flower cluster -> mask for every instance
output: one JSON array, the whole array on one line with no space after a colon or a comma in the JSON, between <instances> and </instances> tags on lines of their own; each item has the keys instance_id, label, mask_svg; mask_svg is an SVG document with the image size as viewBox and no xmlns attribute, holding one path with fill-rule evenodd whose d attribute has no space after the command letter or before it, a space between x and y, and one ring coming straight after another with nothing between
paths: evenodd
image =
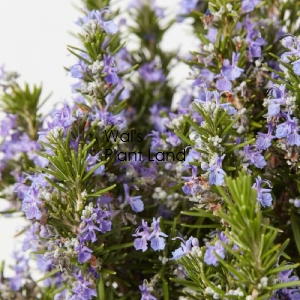
<instances>
[{"instance_id":1,"label":"flower cluster","mask_svg":"<svg viewBox=\"0 0 300 300\"><path fill-rule=\"evenodd\" d=\"M0 194L10 201L12 210L3 213L21 211L28 222L22 232L22 252L14 253L13 276L6 276L0 267L0 299L53 299L57 300L98 299L187 299L299 299L300 280L293 270L299 271L300 243L299 238L300 190L299 153L300 47L294 1L267 2L244 0L206 1L182 0L174 17L156 1L131 1L124 19L121 10L101 6L105 2L88 0L82 17L78 18L81 46L67 48L77 61L66 70L73 79L74 102L64 103L43 119L40 110L40 88L19 87L16 74L0 70L1 106L3 110L0 127ZM175 26L185 26L189 23L194 27L196 50L187 55L181 52L164 51L163 42L169 29ZM172 80L173 67L180 61L190 66L189 81L175 86ZM44 275L36 283L31 276L30 252L35 256L38 269ZM125 42L131 38L136 40L136 49L127 48ZM290 21L283 16L282 11L290 11ZM291 33L283 36L283 30Z\"/></svg>"}]
</instances>

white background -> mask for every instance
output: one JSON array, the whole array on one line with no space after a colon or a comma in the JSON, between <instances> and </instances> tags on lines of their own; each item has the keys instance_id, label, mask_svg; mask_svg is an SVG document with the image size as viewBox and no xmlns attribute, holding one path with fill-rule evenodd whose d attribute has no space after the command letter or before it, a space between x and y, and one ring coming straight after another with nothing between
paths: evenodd
<instances>
[{"instance_id":1,"label":"white background","mask_svg":"<svg viewBox=\"0 0 300 300\"><path fill-rule=\"evenodd\" d=\"M25 81L31 84L43 84L44 96L53 91L53 95L44 110L50 110L55 103L59 103L65 100L70 101L72 96L70 87L71 79L63 67L72 65L74 61L68 54L66 44L76 45L77 39L70 34L78 32L78 27L74 23L82 14L75 6L82 8L82 3L78 0L71 1L65 0L0 0L0 66L4 63L6 70L18 72L21 76L20 83ZM6 265L12 263L10 257L15 245L14 234L24 226L24 220L18 217L6 218L0 216L0 261L5 260ZM190 36L191 28L186 24L174 24L163 43L163 48L168 50L180 47L186 52L194 48L194 42ZM158 0L157 3L167 8L168 11L174 14L178 9L178 0ZM175 83L182 82L188 75L188 68L184 66L178 66L175 76ZM115 1L126 12L127 0ZM0 199L0 209L3 204Z\"/></svg>"}]
</instances>

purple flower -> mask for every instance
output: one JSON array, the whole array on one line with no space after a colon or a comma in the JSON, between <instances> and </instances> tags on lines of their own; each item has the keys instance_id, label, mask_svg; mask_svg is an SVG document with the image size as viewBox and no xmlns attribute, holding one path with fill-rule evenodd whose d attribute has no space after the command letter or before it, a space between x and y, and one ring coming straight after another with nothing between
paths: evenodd
<instances>
[{"instance_id":1,"label":"purple flower","mask_svg":"<svg viewBox=\"0 0 300 300\"><path fill-rule=\"evenodd\" d=\"M97 121L103 123L103 125L107 126L110 125L117 126L117 129L121 130L126 127L126 120L123 113L117 114L119 115L114 115L110 112L108 111L109 105L106 105L104 109L100 111L97 107L93 107L93 111L94 115L92 117L93 121Z\"/></svg>"},{"instance_id":2,"label":"purple flower","mask_svg":"<svg viewBox=\"0 0 300 300\"><path fill-rule=\"evenodd\" d=\"M150 292L148 290L147 284L145 283L142 284L144 285L140 285L139 288L142 294L141 300L155 300L158 298L156 298L150 294Z\"/></svg>"},{"instance_id":3,"label":"purple flower","mask_svg":"<svg viewBox=\"0 0 300 300\"><path fill-rule=\"evenodd\" d=\"M295 145L300 146L300 136L298 133L297 119L295 118L292 119L289 113L287 114L283 114L285 113L281 114L286 118L286 122L283 123L278 125L276 129L276 134L275 134L277 138L283 138L287 137L289 145L293 146Z\"/></svg>"},{"instance_id":4,"label":"purple flower","mask_svg":"<svg viewBox=\"0 0 300 300\"><path fill-rule=\"evenodd\" d=\"M299 280L298 276L295 275L290 277L291 273L292 275L293 270L284 270L286 271L282 271L279 273L279 277L281 281L282 282L286 282L295 281Z\"/></svg>"},{"instance_id":5,"label":"purple flower","mask_svg":"<svg viewBox=\"0 0 300 300\"><path fill-rule=\"evenodd\" d=\"M10 114L6 113L6 114L0 122L0 136L5 137L11 135L10 132L16 125L17 115Z\"/></svg>"},{"instance_id":6,"label":"purple flower","mask_svg":"<svg viewBox=\"0 0 300 300\"><path fill-rule=\"evenodd\" d=\"M187 177L183 177L181 178L187 181L182 188L183 192L188 195L190 195L188 194L194 195L200 191L201 191L202 188L199 181L199 177L197 174L197 168L196 166L192 166L192 176Z\"/></svg>"},{"instance_id":7,"label":"purple flower","mask_svg":"<svg viewBox=\"0 0 300 300\"><path fill-rule=\"evenodd\" d=\"M293 36L290 35L285 37L281 40L281 42L284 47L290 49L288 50L293 50L297 48L297 39Z\"/></svg>"},{"instance_id":8,"label":"purple flower","mask_svg":"<svg viewBox=\"0 0 300 300\"><path fill-rule=\"evenodd\" d=\"M147 242L147 241L151 241L151 247L154 251L163 250L165 247L165 242L164 237L167 237L167 235L161 231L160 227L159 226L159 217L156 221L154 217L150 229L147 224L148 223L143 220L142 221L142 225L138 227L133 235L133 236L137 238L134 240L134 246L136 250L141 250L144 252L148 249ZM150 230L152 231L150 234Z\"/></svg>"},{"instance_id":9,"label":"purple flower","mask_svg":"<svg viewBox=\"0 0 300 300\"><path fill-rule=\"evenodd\" d=\"M66 103L65 103L63 107L61 108L62 109L56 110L51 114L53 121L53 122L55 125L56 126L61 126L65 128L65 129L69 128L76 119L72 116L72 110L70 106Z\"/></svg>"},{"instance_id":10,"label":"purple flower","mask_svg":"<svg viewBox=\"0 0 300 300\"><path fill-rule=\"evenodd\" d=\"M221 243L221 242L226 243L227 243L228 239L223 231L222 233L218 234L218 239L215 243L214 245L207 245L206 248L207 248L204 256L204 262L209 265L212 265L217 266L218 264L218 259L215 254L215 253L223 259L225 258L225 249Z\"/></svg>"},{"instance_id":11,"label":"purple flower","mask_svg":"<svg viewBox=\"0 0 300 300\"><path fill-rule=\"evenodd\" d=\"M29 267L28 262L28 257L27 259L22 251L17 251L15 250L12 255L15 261L14 268L13 266L14 273L15 273L13 277L9 278L10 288L14 291L19 291L21 287L25 284L26 274L28 271Z\"/></svg>"},{"instance_id":12,"label":"purple flower","mask_svg":"<svg viewBox=\"0 0 300 300\"><path fill-rule=\"evenodd\" d=\"M117 70L116 66L115 68L114 58L108 54L105 54L104 57L104 67L102 73L106 73L107 74L105 78L106 82L110 84L115 84L119 83L119 78L116 72Z\"/></svg>"},{"instance_id":13,"label":"purple flower","mask_svg":"<svg viewBox=\"0 0 300 300\"><path fill-rule=\"evenodd\" d=\"M115 56L118 68L119 71L123 72L131 68L132 66L131 59L132 59L129 53L126 48L122 48Z\"/></svg>"},{"instance_id":14,"label":"purple flower","mask_svg":"<svg viewBox=\"0 0 300 300\"><path fill-rule=\"evenodd\" d=\"M138 71L140 75L145 81L152 82L164 82L165 80L165 75L164 75L162 70L160 69L156 69L156 65L155 61L152 61L152 62L144 64L140 67Z\"/></svg>"},{"instance_id":15,"label":"purple flower","mask_svg":"<svg viewBox=\"0 0 300 300\"><path fill-rule=\"evenodd\" d=\"M103 28L107 33L111 34L115 34L118 30L118 28L116 24L111 20L104 21L103 19L103 15L106 13L109 13L109 9L110 8L106 7L101 10L102 11L94 10L88 12L87 16L80 19L75 23L78 25L86 24L88 23L92 20L96 20L102 29Z\"/></svg>"},{"instance_id":16,"label":"purple flower","mask_svg":"<svg viewBox=\"0 0 300 300\"><path fill-rule=\"evenodd\" d=\"M156 130L159 132L165 132L167 129L165 125L168 124L169 120L169 118L160 116L161 112L166 112L168 111L167 108L159 106L158 104L154 104L149 110L151 114L151 122Z\"/></svg>"},{"instance_id":17,"label":"purple flower","mask_svg":"<svg viewBox=\"0 0 300 300\"><path fill-rule=\"evenodd\" d=\"M262 46L266 43L264 39L261 36L261 34L259 30L255 29L257 25L257 23L252 23L249 17L249 15L247 15L245 19L245 27L247 31L247 33L245 41L248 43L249 47L249 52L250 58L255 57L261 57L261 46Z\"/></svg>"},{"instance_id":18,"label":"purple flower","mask_svg":"<svg viewBox=\"0 0 300 300\"><path fill-rule=\"evenodd\" d=\"M193 149L190 149L188 155L186 157L184 162L183 163L183 164L185 168L189 168L192 166L189 163L200 159L200 153Z\"/></svg>"},{"instance_id":19,"label":"purple flower","mask_svg":"<svg viewBox=\"0 0 300 300\"><path fill-rule=\"evenodd\" d=\"M277 291L276 294L281 297L280 299L286 299L295 300L299 300L300 298L299 288L296 286L289 288L284 288ZM279 278L281 282L288 282L297 281L299 280L298 276L295 275L290 277L290 274L291 276L293 270L286 270L279 273ZM278 299L277 297L272 297L272 300L274 300Z\"/></svg>"},{"instance_id":20,"label":"purple flower","mask_svg":"<svg viewBox=\"0 0 300 300\"><path fill-rule=\"evenodd\" d=\"M227 111L228 116L229 115L233 115L236 111L236 109L229 103L220 103L220 94L216 91L211 92L209 91L204 92L206 93L202 93L200 94L201 98L199 99L195 99L196 104L197 103L199 103L202 105L206 105L207 103L212 101L213 98L215 101L216 107L220 107Z\"/></svg>"},{"instance_id":21,"label":"purple flower","mask_svg":"<svg viewBox=\"0 0 300 300\"><path fill-rule=\"evenodd\" d=\"M259 151L260 150L265 150L269 147L271 146L271 140L275 138L272 134L274 127L271 122L270 124L269 122L268 127L268 133L266 134L259 132L258 133L258 137L256 141L256 145Z\"/></svg>"},{"instance_id":22,"label":"purple flower","mask_svg":"<svg viewBox=\"0 0 300 300\"><path fill-rule=\"evenodd\" d=\"M159 224L159 222L160 216L156 221L154 217L152 222L151 227L153 231L152 232L148 237L148 241L149 239L151 242L151 247L154 251L163 250L165 247L165 242L164 237L168 237L168 235L167 235L161 231Z\"/></svg>"},{"instance_id":23,"label":"purple flower","mask_svg":"<svg viewBox=\"0 0 300 300\"><path fill-rule=\"evenodd\" d=\"M98 21L100 25L106 32L110 34L114 34L118 31L118 27L117 26L112 20L104 21L103 19L103 15L106 13L110 13L109 9L107 6L100 11L96 11L94 12L95 16Z\"/></svg>"},{"instance_id":24,"label":"purple flower","mask_svg":"<svg viewBox=\"0 0 300 300\"><path fill-rule=\"evenodd\" d=\"M225 156L225 154L223 154L220 158L216 152L215 154L215 164L207 169L207 170L209 173L209 182L212 186L213 184L218 185L222 185L224 181L224 175L226 175L226 174L222 168L222 162ZM202 165L201 166L202 168Z\"/></svg>"},{"instance_id":25,"label":"purple flower","mask_svg":"<svg viewBox=\"0 0 300 300\"><path fill-rule=\"evenodd\" d=\"M262 1L260 0L243 0L242 3L242 12L244 13L248 13L254 10L255 6L256 6Z\"/></svg>"},{"instance_id":26,"label":"purple flower","mask_svg":"<svg viewBox=\"0 0 300 300\"><path fill-rule=\"evenodd\" d=\"M36 252L39 239L39 237L37 234L37 233L39 230L39 224L40 223L36 222L32 224L31 224L29 228L28 227L25 233L25 237L23 241L22 248L23 251L26 251L30 249Z\"/></svg>"},{"instance_id":27,"label":"purple flower","mask_svg":"<svg viewBox=\"0 0 300 300\"><path fill-rule=\"evenodd\" d=\"M274 117L272 116L277 116L280 112L280 105L286 104L285 103L285 88L286 88L284 84L280 84L282 85L277 85L272 87L271 91L272 93L274 98L268 100L269 104L268 109L268 115Z\"/></svg>"},{"instance_id":28,"label":"purple flower","mask_svg":"<svg viewBox=\"0 0 300 300\"><path fill-rule=\"evenodd\" d=\"M219 91L223 92L227 91L225 92L230 92L232 88L232 85L230 81L227 77L224 77L216 81L216 87Z\"/></svg>"},{"instance_id":29,"label":"purple flower","mask_svg":"<svg viewBox=\"0 0 300 300\"><path fill-rule=\"evenodd\" d=\"M151 148L151 150L158 149L162 149L164 144L164 142L162 138L160 137L160 133L156 131L152 130L150 134L149 134L144 138L151 137L152 137L151 142L150 150Z\"/></svg>"},{"instance_id":30,"label":"purple flower","mask_svg":"<svg viewBox=\"0 0 300 300\"><path fill-rule=\"evenodd\" d=\"M69 294L69 293L67 289L65 289L65 290L57 294L55 294L54 299L55 300L64 300L69 298L67 298Z\"/></svg>"},{"instance_id":31,"label":"purple flower","mask_svg":"<svg viewBox=\"0 0 300 300\"><path fill-rule=\"evenodd\" d=\"M213 45L214 43L215 45L217 36L218 32L218 29L213 27L209 27L208 30L206 37L207 37ZM203 72L203 69L202 70Z\"/></svg>"},{"instance_id":32,"label":"purple flower","mask_svg":"<svg viewBox=\"0 0 300 300\"><path fill-rule=\"evenodd\" d=\"M112 222L106 218L110 218L112 216L112 212L105 210L102 209L98 202L97 207L98 208L94 208L94 212L97 216L96 217L96 221L99 225L99 231L103 233L105 233L109 231L111 231Z\"/></svg>"},{"instance_id":33,"label":"purple flower","mask_svg":"<svg viewBox=\"0 0 300 300\"><path fill-rule=\"evenodd\" d=\"M25 212L27 219L31 220L31 219L35 218L38 220L40 219L42 214L39 208L39 205L43 204L42 203L39 199L39 191L37 188L33 187L30 189L29 189L25 195L25 196L22 203L22 210Z\"/></svg>"},{"instance_id":34,"label":"purple flower","mask_svg":"<svg viewBox=\"0 0 300 300\"><path fill-rule=\"evenodd\" d=\"M187 255L192 249L194 247L199 247L199 242L197 238L193 238L192 236L186 241L180 237L173 238L172 240L177 239L183 240L182 241L180 247L173 252L172 251L173 258L172 256L172 260L176 260L181 258L183 255Z\"/></svg>"},{"instance_id":35,"label":"purple flower","mask_svg":"<svg viewBox=\"0 0 300 300\"><path fill-rule=\"evenodd\" d=\"M83 299L88 300L92 299L93 296L97 296L96 290L89 287L92 283L84 279L80 270L78 273L79 274L73 274L77 281L76 280L73 284L72 292L75 294L69 299L72 300L79 300Z\"/></svg>"},{"instance_id":36,"label":"purple flower","mask_svg":"<svg viewBox=\"0 0 300 300\"><path fill-rule=\"evenodd\" d=\"M47 138L46 137L50 130L57 129L55 128L60 128L64 131L64 135L66 135L67 131L70 127L71 127L72 123L77 119L72 116L72 111L71 107L67 104L64 104L63 108L62 108L58 110L54 110L51 114L51 119L48 123L47 121L47 126L44 131L42 131L38 132L39 136L39 139L43 141Z\"/></svg>"},{"instance_id":37,"label":"purple flower","mask_svg":"<svg viewBox=\"0 0 300 300\"><path fill-rule=\"evenodd\" d=\"M54 227L50 225L46 225L48 224L44 225L41 225L40 230L40 236L43 238L49 238L56 235L56 231Z\"/></svg>"},{"instance_id":38,"label":"purple flower","mask_svg":"<svg viewBox=\"0 0 300 300\"><path fill-rule=\"evenodd\" d=\"M283 46L289 49L291 51L286 52L281 55L281 59L282 61L287 63L289 62L291 57L295 56L299 56L300 52L300 44L294 36L287 36L281 40ZM284 69L283 65L282 68Z\"/></svg>"},{"instance_id":39,"label":"purple flower","mask_svg":"<svg viewBox=\"0 0 300 300\"><path fill-rule=\"evenodd\" d=\"M132 236L137 237L134 241L134 246L136 250L142 250L144 253L147 249L147 243L149 235L149 229L147 224L148 223L143 220L142 221L142 225L137 228L135 232Z\"/></svg>"},{"instance_id":40,"label":"purple flower","mask_svg":"<svg viewBox=\"0 0 300 300\"><path fill-rule=\"evenodd\" d=\"M272 205L272 197L270 193L271 191L271 189L263 188L260 186L264 183L265 183L270 187L272 187L271 182L267 180L262 180L260 176L259 176L255 179L256 181L257 182L253 184L252 188L254 188L257 192L257 200L261 203L263 207L270 206Z\"/></svg>"},{"instance_id":41,"label":"purple flower","mask_svg":"<svg viewBox=\"0 0 300 300\"><path fill-rule=\"evenodd\" d=\"M78 64L73 65L70 69L71 76L74 78L82 79L85 72L86 72L87 68L87 66L85 62L81 60L79 60Z\"/></svg>"},{"instance_id":42,"label":"purple flower","mask_svg":"<svg viewBox=\"0 0 300 300\"><path fill-rule=\"evenodd\" d=\"M86 159L87 164L86 168L87 172L88 172L95 167L95 166L99 161L99 153L93 156L90 154L89 153ZM93 174L96 175L102 175L104 174L104 170L105 168L104 164L103 164L96 169Z\"/></svg>"},{"instance_id":43,"label":"purple flower","mask_svg":"<svg viewBox=\"0 0 300 300\"><path fill-rule=\"evenodd\" d=\"M185 15L190 14L191 10L194 10L196 8L198 1L199 0L181 0L180 5L180 6L177 17L177 21L179 22L183 21L183 17L182 19L181 15Z\"/></svg>"},{"instance_id":44,"label":"purple flower","mask_svg":"<svg viewBox=\"0 0 300 300\"><path fill-rule=\"evenodd\" d=\"M234 51L232 54L232 62L231 66L230 63L228 59L224 59L223 64L222 71L225 76L230 80L234 80L240 77L244 70L243 69L238 67L237 64L240 54L236 54ZM230 89L231 91L231 88Z\"/></svg>"},{"instance_id":45,"label":"purple flower","mask_svg":"<svg viewBox=\"0 0 300 300\"><path fill-rule=\"evenodd\" d=\"M294 73L295 71L295 74L299 76L300 74L300 59L297 60L293 62L292 62Z\"/></svg>"},{"instance_id":46,"label":"purple flower","mask_svg":"<svg viewBox=\"0 0 300 300\"><path fill-rule=\"evenodd\" d=\"M174 147L176 147L180 145L181 144L181 140L179 138L175 133L171 132L167 132L166 135L166 141L172 145Z\"/></svg>"},{"instance_id":47,"label":"purple flower","mask_svg":"<svg viewBox=\"0 0 300 300\"><path fill-rule=\"evenodd\" d=\"M91 258L91 254L93 251L84 245L84 242L82 238L79 238L79 242L77 246L76 248L75 246L75 251L79 252L78 253L78 261L79 263L83 263L85 262Z\"/></svg>"},{"instance_id":48,"label":"purple flower","mask_svg":"<svg viewBox=\"0 0 300 300\"><path fill-rule=\"evenodd\" d=\"M82 236L83 241L87 241L92 240L90 241L94 242L97 240L95 230L100 231L100 229L96 226L95 225L93 221L94 221L94 216L93 214L88 217L90 218L82 217L81 218L84 223L85 224L83 229L81 230Z\"/></svg>"},{"instance_id":49,"label":"purple flower","mask_svg":"<svg viewBox=\"0 0 300 300\"><path fill-rule=\"evenodd\" d=\"M266 164L266 162L263 155L261 154L261 150L257 150L256 146L249 147L251 146L248 145L243 148L243 152L244 156L248 161L249 163L254 165L258 168L262 169Z\"/></svg>"},{"instance_id":50,"label":"purple flower","mask_svg":"<svg viewBox=\"0 0 300 300\"><path fill-rule=\"evenodd\" d=\"M133 197L129 195L129 188L127 184L124 184L125 199L130 205L133 211L138 212L140 212L144 210L144 204L142 200L141 201L141 196L133 196Z\"/></svg>"}]
</instances>

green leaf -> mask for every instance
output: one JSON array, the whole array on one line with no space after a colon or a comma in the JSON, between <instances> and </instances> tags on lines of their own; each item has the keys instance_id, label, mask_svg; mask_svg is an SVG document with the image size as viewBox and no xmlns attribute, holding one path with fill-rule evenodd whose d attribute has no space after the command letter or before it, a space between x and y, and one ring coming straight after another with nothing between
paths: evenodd
<instances>
[{"instance_id":1,"label":"green leaf","mask_svg":"<svg viewBox=\"0 0 300 300\"><path fill-rule=\"evenodd\" d=\"M220 224L216 224L200 225L195 225L185 224L181 224L181 226L191 228L200 228L198 229L205 228L221 228L224 227Z\"/></svg>"},{"instance_id":2,"label":"green leaf","mask_svg":"<svg viewBox=\"0 0 300 300\"><path fill-rule=\"evenodd\" d=\"M194 146L195 144L196 143L185 136L180 132L177 130L175 130L174 133L186 143L189 145Z\"/></svg>"},{"instance_id":3,"label":"green leaf","mask_svg":"<svg viewBox=\"0 0 300 300\"><path fill-rule=\"evenodd\" d=\"M116 184L115 184L111 186L101 190L97 191L96 193L90 194L87 195L87 199L89 197L98 197L103 194L111 190L116 187Z\"/></svg>"},{"instance_id":4,"label":"green leaf","mask_svg":"<svg viewBox=\"0 0 300 300\"><path fill-rule=\"evenodd\" d=\"M300 255L300 222L298 222L298 220L299 216L297 216L294 214L292 214L291 217L291 225L294 236L294 241L295 241L298 252Z\"/></svg>"},{"instance_id":5,"label":"green leaf","mask_svg":"<svg viewBox=\"0 0 300 300\"><path fill-rule=\"evenodd\" d=\"M35 282L39 282L49 278L55 274L61 271L58 269L53 269L53 270L45 274L45 276L44 276Z\"/></svg>"}]
</instances>

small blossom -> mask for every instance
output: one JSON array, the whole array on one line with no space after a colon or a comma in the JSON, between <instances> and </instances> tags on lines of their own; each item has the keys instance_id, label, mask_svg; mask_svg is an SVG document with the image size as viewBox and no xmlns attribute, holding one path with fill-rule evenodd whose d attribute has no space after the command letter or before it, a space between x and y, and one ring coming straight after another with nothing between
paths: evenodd
<instances>
[{"instance_id":1,"label":"small blossom","mask_svg":"<svg viewBox=\"0 0 300 300\"><path fill-rule=\"evenodd\" d=\"M215 155L215 161L214 165L207 168L207 170L209 173L209 182L212 186L213 184L218 185L222 185L224 181L224 175L226 175L226 174L222 168L222 162L225 156L225 154L220 157L219 157L217 153ZM202 164L201 167L203 166Z\"/></svg>"},{"instance_id":2,"label":"small blossom","mask_svg":"<svg viewBox=\"0 0 300 300\"><path fill-rule=\"evenodd\" d=\"M74 276L77 280L73 284L72 292L74 293L72 297L68 300L77 300L81 299L90 300L94 297L92 296L97 296L97 293L95 289L90 288L90 287L92 283L86 280L82 275L81 270L77 273L79 274L73 274Z\"/></svg>"},{"instance_id":3,"label":"small blossom","mask_svg":"<svg viewBox=\"0 0 300 300\"><path fill-rule=\"evenodd\" d=\"M164 237L168 237L169 236L162 232L159 226L159 217L156 221L154 217L152 222L151 227L153 231L152 232L148 237L148 241L149 239L151 242L151 247L154 251L163 250L165 247L165 241Z\"/></svg>"},{"instance_id":4,"label":"small blossom","mask_svg":"<svg viewBox=\"0 0 300 300\"><path fill-rule=\"evenodd\" d=\"M272 202L271 189L261 187L262 184L265 183L270 187L272 187L271 182L267 180L262 180L260 176L259 176L255 179L256 181L252 187L253 188L257 191L257 199L261 204L264 207L273 205L272 204Z\"/></svg>"},{"instance_id":5,"label":"small blossom","mask_svg":"<svg viewBox=\"0 0 300 300\"><path fill-rule=\"evenodd\" d=\"M219 234L218 235L218 240L216 240L214 245L206 245L207 249L204 255L204 262L209 265L212 265L217 266L218 264L218 259L215 255L214 252L223 259L225 258L225 249L221 243L221 242L226 243L227 243L228 239L223 231Z\"/></svg>"},{"instance_id":6,"label":"small blossom","mask_svg":"<svg viewBox=\"0 0 300 300\"><path fill-rule=\"evenodd\" d=\"M223 77L222 79L217 80L216 85L216 87L219 91L223 92L227 91L225 92L230 92L232 88L232 85L230 81L227 77Z\"/></svg>"},{"instance_id":7,"label":"small blossom","mask_svg":"<svg viewBox=\"0 0 300 300\"><path fill-rule=\"evenodd\" d=\"M242 12L244 13L248 13L254 10L257 5L262 1L260 0L243 0L242 3Z\"/></svg>"},{"instance_id":8,"label":"small blossom","mask_svg":"<svg viewBox=\"0 0 300 300\"><path fill-rule=\"evenodd\" d=\"M142 225L138 227L133 235L133 236L137 237L134 241L134 246L136 250L142 250L144 253L147 249L147 243L149 235L149 229L146 222L143 219L142 221Z\"/></svg>"},{"instance_id":9,"label":"small blossom","mask_svg":"<svg viewBox=\"0 0 300 300\"><path fill-rule=\"evenodd\" d=\"M176 239L181 239L181 244L179 248L173 252L172 253L173 257L171 258L174 260L180 259L182 256L186 255L192 251L192 248L195 247L199 247L199 243L198 239L191 236L187 241L180 237L173 238L173 240Z\"/></svg>"},{"instance_id":10,"label":"small blossom","mask_svg":"<svg viewBox=\"0 0 300 300\"><path fill-rule=\"evenodd\" d=\"M141 300L156 300L157 298L151 295L149 289L149 287L148 287L146 282L144 282L143 285L140 285L139 288L142 294Z\"/></svg>"},{"instance_id":11,"label":"small blossom","mask_svg":"<svg viewBox=\"0 0 300 300\"><path fill-rule=\"evenodd\" d=\"M141 196L133 196L133 197L129 195L129 188L127 184L124 184L125 199L130 205L133 211L138 212L140 212L144 210L144 204L142 200L141 201Z\"/></svg>"},{"instance_id":12,"label":"small blossom","mask_svg":"<svg viewBox=\"0 0 300 300\"><path fill-rule=\"evenodd\" d=\"M268 133L266 134L260 132L258 133L258 137L256 141L256 145L259 151L260 150L265 150L271 146L271 140L275 138L272 134L274 127L271 122L270 124L269 122L268 127Z\"/></svg>"}]
</instances>

